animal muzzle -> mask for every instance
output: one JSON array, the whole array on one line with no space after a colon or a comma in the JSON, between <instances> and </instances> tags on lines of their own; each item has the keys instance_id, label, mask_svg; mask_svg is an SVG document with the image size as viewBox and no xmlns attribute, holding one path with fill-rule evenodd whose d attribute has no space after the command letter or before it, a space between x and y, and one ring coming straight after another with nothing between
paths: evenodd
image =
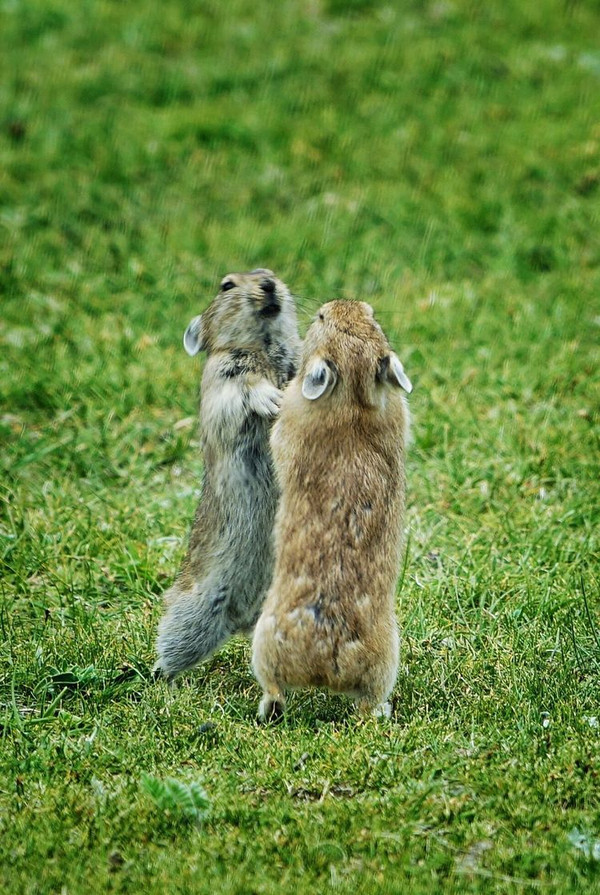
<instances>
[{"instance_id":1,"label":"animal muzzle","mask_svg":"<svg viewBox=\"0 0 600 895\"><path fill-rule=\"evenodd\" d=\"M275 299L264 304L259 313L261 317L266 318L271 318L275 317L279 314L281 310L281 306L279 302Z\"/></svg>"},{"instance_id":2,"label":"animal muzzle","mask_svg":"<svg viewBox=\"0 0 600 895\"><path fill-rule=\"evenodd\" d=\"M265 297L264 303L260 311L260 317L270 318L277 316L281 310L281 305L277 295L276 284L274 280L270 278L264 278L260 283L260 288Z\"/></svg>"}]
</instances>

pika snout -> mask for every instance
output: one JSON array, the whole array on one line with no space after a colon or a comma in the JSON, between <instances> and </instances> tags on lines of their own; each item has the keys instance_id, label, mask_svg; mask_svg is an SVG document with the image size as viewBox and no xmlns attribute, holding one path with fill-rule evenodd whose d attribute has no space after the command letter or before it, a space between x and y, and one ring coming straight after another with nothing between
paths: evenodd
<instances>
[{"instance_id":1,"label":"pika snout","mask_svg":"<svg viewBox=\"0 0 600 895\"><path fill-rule=\"evenodd\" d=\"M281 303L278 295L276 282L271 278L265 278L260 281L259 287L264 294L264 301L260 312L260 316L266 318L276 317L281 311Z\"/></svg>"}]
</instances>

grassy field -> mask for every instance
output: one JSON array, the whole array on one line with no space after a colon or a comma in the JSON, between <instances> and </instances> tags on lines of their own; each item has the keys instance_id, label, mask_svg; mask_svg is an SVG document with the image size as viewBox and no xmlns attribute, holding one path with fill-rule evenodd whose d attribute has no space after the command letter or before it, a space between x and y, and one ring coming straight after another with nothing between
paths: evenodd
<instances>
[{"instance_id":1,"label":"grassy field","mask_svg":"<svg viewBox=\"0 0 600 895\"><path fill-rule=\"evenodd\" d=\"M5 893L373 893L591 892L600 890L600 49L600 6L592 0L385 2L326 0L124 3L113 0L0 0L0 885ZM202 468L195 423L200 362L188 359L180 346L183 328L210 300L223 273L271 266L296 293L303 327L321 301L356 296L372 302L413 382L414 443L410 457L406 561L397 593L404 651L391 722L359 722L345 700L320 693L297 693L282 726L264 730L254 721L260 692L250 673L248 643L233 642L173 691L150 680L161 594L178 569L197 497ZM195 781L206 790L207 812L185 787ZM184 783L169 799L168 778Z\"/></svg>"}]
</instances>

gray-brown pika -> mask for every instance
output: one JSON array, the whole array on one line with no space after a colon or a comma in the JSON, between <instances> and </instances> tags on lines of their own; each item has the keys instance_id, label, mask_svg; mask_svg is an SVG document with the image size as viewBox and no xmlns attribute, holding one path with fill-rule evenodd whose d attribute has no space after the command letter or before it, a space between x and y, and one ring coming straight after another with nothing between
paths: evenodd
<instances>
[{"instance_id":1,"label":"gray-brown pika","mask_svg":"<svg viewBox=\"0 0 600 895\"><path fill-rule=\"evenodd\" d=\"M299 372L284 393L280 413L271 433L271 447L281 494L275 525L275 565L272 582L253 636L253 670L264 692L258 715L265 720L283 713L286 689L315 685L353 696L362 712L390 715L388 699L397 676L399 639L395 610L395 589L399 567L405 499L405 451L410 418L403 392L413 389L398 357L393 352L368 303L335 300L321 307L304 341Z\"/></svg>"},{"instance_id":2,"label":"gray-brown pika","mask_svg":"<svg viewBox=\"0 0 600 895\"><path fill-rule=\"evenodd\" d=\"M174 585L165 593L166 610L158 626L156 670L169 680L205 659L236 632L250 632L257 618L272 575L273 557L271 538L278 495L268 441L272 421L278 412L283 388L295 373L299 343L294 303L287 288L269 269L258 269L248 273L231 273L223 279L218 295L203 314L192 319L182 339L189 355L205 350L207 357L202 378L200 416L204 469L201 496L192 527L188 550Z\"/></svg>"}]
</instances>

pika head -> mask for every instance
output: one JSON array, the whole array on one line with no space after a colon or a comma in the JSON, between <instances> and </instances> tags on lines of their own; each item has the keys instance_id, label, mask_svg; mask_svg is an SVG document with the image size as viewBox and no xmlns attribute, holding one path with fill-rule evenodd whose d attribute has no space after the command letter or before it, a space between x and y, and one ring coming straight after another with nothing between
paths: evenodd
<instances>
[{"instance_id":1,"label":"pika head","mask_svg":"<svg viewBox=\"0 0 600 895\"><path fill-rule=\"evenodd\" d=\"M409 394L413 388L398 356L393 352L385 335L375 318L372 307L365 302L338 300L322 305L307 333L304 343L300 373L302 380L302 395L312 402L330 395L337 394L339 403L347 401L365 406L372 406L377 403L377 395L383 385L390 384L400 387Z\"/></svg>"},{"instance_id":2,"label":"pika head","mask_svg":"<svg viewBox=\"0 0 600 895\"><path fill-rule=\"evenodd\" d=\"M285 284L268 269L259 268L247 273L230 273L223 278L218 294L203 314L193 318L186 330L183 339L184 348L191 357L203 350L209 354L215 351L269 349L272 343L282 343L296 336L296 319L293 301Z\"/></svg>"}]
</instances>

